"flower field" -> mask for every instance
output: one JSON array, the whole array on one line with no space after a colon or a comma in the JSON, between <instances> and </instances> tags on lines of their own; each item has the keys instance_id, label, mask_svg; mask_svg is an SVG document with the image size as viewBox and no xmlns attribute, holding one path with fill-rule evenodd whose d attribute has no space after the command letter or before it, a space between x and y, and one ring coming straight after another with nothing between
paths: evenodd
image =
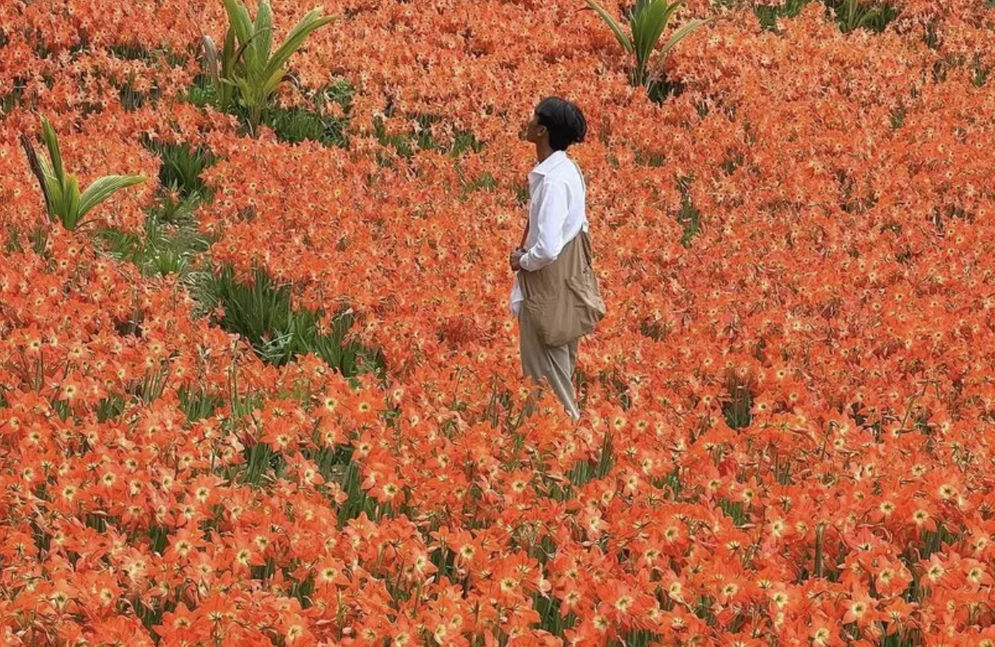
<instances>
[{"instance_id":1,"label":"flower field","mask_svg":"<svg viewBox=\"0 0 995 647\"><path fill-rule=\"evenodd\" d=\"M661 82L654 93L630 81L631 56L583 0L321 0L326 23L309 33L265 103L228 102L208 63L212 44L224 69L229 18L222 0L8 0L0 12L0 644L32 646L579 645L982 647L995 645L995 7L991 1L688 0L663 36L694 18L712 19L650 65ZM538 100L555 93L576 102L588 119L588 138L568 151L584 171L595 264L609 315L581 342L576 380L583 417L573 424L549 391L531 416L518 355L518 324L506 311L512 276L506 261L525 224L534 147L518 137ZM314 6L304 0L272 0L273 49ZM117 176L139 176L88 210L87 189ZM34 163L64 176L61 188L43 192Z\"/></svg>"}]
</instances>

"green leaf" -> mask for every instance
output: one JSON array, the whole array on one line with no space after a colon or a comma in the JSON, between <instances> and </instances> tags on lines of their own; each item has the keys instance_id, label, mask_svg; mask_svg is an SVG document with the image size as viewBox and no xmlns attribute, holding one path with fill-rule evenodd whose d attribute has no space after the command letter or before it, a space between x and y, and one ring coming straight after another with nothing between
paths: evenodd
<instances>
[{"instance_id":1,"label":"green leaf","mask_svg":"<svg viewBox=\"0 0 995 647\"><path fill-rule=\"evenodd\" d=\"M221 110L226 110L231 106L233 90L231 86L231 80L235 72L236 61L235 48L235 36L234 31L230 26L226 32L226 36L222 52L220 81L216 86L218 106Z\"/></svg>"},{"instance_id":2,"label":"green leaf","mask_svg":"<svg viewBox=\"0 0 995 647\"><path fill-rule=\"evenodd\" d=\"M81 219L93 208L119 189L137 184L145 181L144 176L133 176L112 175L102 177L91 183L82 196L79 203L79 218Z\"/></svg>"},{"instance_id":3,"label":"green leaf","mask_svg":"<svg viewBox=\"0 0 995 647\"><path fill-rule=\"evenodd\" d=\"M235 36L233 28L229 26L226 35L221 57L221 78L229 78L233 71L235 60Z\"/></svg>"},{"instance_id":4,"label":"green leaf","mask_svg":"<svg viewBox=\"0 0 995 647\"><path fill-rule=\"evenodd\" d=\"M310 33L334 20L333 16L321 17L321 9L314 9L302 18L292 30L284 42L268 62L263 78L270 79L277 70L284 67L292 54L298 50Z\"/></svg>"},{"instance_id":5,"label":"green leaf","mask_svg":"<svg viewBox=\"0 0 995 647\"><path fill-rule=\"evenodd\" d=\"M637 65L641 72L645 67L647 62L672 14L684 2L680 0L670 4L665 0L654 0L638 14L634 14L631 23Z\"/></svg>"},{"instance_id":6,"label":"green leaf","mask_svg":"<svg viewBox=\"0 0 995 647\"><path fill-rule=\"evenodd\" d=\"M585 0L589 7L599 14L603 20L615 34L617 40L624 49L631 53L634 49L631 39L626 35L621 26L609 13L594 0Z\"/></svg>"},{"instance_id":7,"label":"green leaf","mask_svg":"<svg viewBox=\"0 0 995 647\"><path fill-rule=\"evenodd\" d=\"M54 172L50 163L44 156L38 156L37 158L39 169L41 173L40 181L42 182L42 187L49 205L53 212L56 212L56 206L61 203L62 197L62 185L60 180L55 177ZM51 217L54 213L50 213Z\"/></svg>"},{"instance_id":8,"label":"green leaf","mask_svg":"<svg viewBox=\"0 0 995 647\"><path fill-rule=\"evenodd\" d=\"M256 17L255 26L254 41L250 49L250 68L254 70L262 70L269 59L272 40L272 32L273 28L271 8L268 1L263 0L259 5Z\"/></svg>"},{"instance_id":9,"label":"green leaf","mask_svg":"<svg viewBox=\"0 0 995 647\"><path fill-rule=\"evenodd\" d=\"M673 34L661 50L661 55L666 56L673 47L685 37L692 33L702 26L714 20L714 16L704 19L694 19L685 24Z\"/></svg>"},{"instance_id":10,"label":"green leaf","mask_svg":"<svg viewBox=\"0 0 995 647\"><path fill-rule=\"evenodd\" d=\"M281 68L274 71L272 75L265 82L262 87L262 95L264 99L269 97L276 89L282 79L286 71Z\"/></svg>"},{"instance_id":11,"label":"green leaf","mask_svg":"<svg viewBox=\"0 0 995 647\"><path fill-rule=\"evenodd\" d=\"M244 44L249 40L252 34L252 23L245 5L239 0L224 0L226 9L229 19L229 24L234 30L239 41Z\"/></svg>"},{"instance_id":12,"label":"green leaf","mask_svg":"<svg viewBox=\"0 0 995 647\"><path fill-rule=\"evenodd\" d=\"M44 179L47 193L54 213L59 214L63 213L65 209L65 194L63 184L50 174L45 174Z\"/></svg>"},{"instance_id":13,"label":"green leaf","mask_svg":"<svg viewBox=\"0 0 995 647\"><path fill-rule=\"evenodd\" d=\"M64 169L56 133L50 123L46 118L42 117L42 136L48 149L54 175L61 181L64 175Z\"/></svg>"},{"instance_id":14,"label":"green leaf","mask_svg":"<svg viewBox=\"0 0 995 647\"><path fill-rule=\"evenodd\" d=\"M867 8L857 22L856 27L861 28L867 28L872 29L878 25L874 23L883 22L884 13L881 7Z\"/></svg>"},{"instance_id":15,"label":"green leaf","mask_svg":"<svg viewBox=\"0 0 995 647\"><path fill-rule=\"evenodd\" d=\"M254 99L253 94L254 85L247 79L241 76L235 76L234 81L235 85L238 89L243 102L247 104L251 103Z\"/></svg>"},{"instance_id":16,"label":"green leaf","mask_svg":"<svg viewBox=\"0 0 995 647\"><path fill-rule=\"evenodd\" d=\"M80 195L77 177L71 173L67 175L64 183L65 199L65 206L62 214L64 226L68 229L74 229L78 223L79 217L78 210L80 202Z\"/></svg>"}]
</instances>

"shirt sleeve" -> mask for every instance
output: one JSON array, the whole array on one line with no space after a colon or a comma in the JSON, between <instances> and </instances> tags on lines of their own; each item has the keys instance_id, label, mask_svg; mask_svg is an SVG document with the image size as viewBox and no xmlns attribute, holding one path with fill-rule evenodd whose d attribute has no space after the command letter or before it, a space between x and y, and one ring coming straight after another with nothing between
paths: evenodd
<instances>
[{"instance_id":1,"label":"shirt sleeve","mask_svg":"<svg viewBox=\"0 0 995 647\"><path fill-rule=\"evenodd\" d=\"M538 198L539 205L536 219L537 235L536 241L519 260L520 266L527 271L535 271L554 262L564 245L563 228L568 214L567 191L566 182L545 180L540 186Z\"/></svg>"}]
</instances>

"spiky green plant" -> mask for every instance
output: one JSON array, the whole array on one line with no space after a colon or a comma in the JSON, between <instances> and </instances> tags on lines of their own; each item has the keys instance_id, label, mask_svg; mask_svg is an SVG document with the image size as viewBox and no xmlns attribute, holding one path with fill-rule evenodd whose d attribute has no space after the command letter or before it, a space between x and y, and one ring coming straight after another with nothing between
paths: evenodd
<instances>
[{"instance_id":1,"label":"spiky green plant","mask_svg":"<svg viewBox=\"0 0 995 647\"><path fill-rule=\"evenodd\" d=\"M865 3L858 0L844 0L829 4L834 7L842 32L847 33L859 28L865 28L872 31L881 32L897 13L888 3Z\"/></svg>"},{"instance_id":2,"label":"spiky green plant","mask_svg":"<svg viewBox=\"0 0 995 647\"><path fill-rule=\"evenodd\" d=\"M811 0L785 0L778 5L774 5L758 2L753 3L753 10L764 29L769 30L775 30L779 19L782 18L792 18L798 15L801 11Z\"/></svg>"},{"instance_id":3,"label":"spiky green plant","mask_svg":"<svg viewBox=\"0 0 995 647\"><path fill-rule=\"evenodd\" d=\"M260 1L254 23L250 18L247 8L241 0L224 0L229 26L220 58L211 38L205 36L203 40L205 69L215 86L220 109L227 110L235 97L235 92L247 111L249 124L254 133L261 120L264 109L286 73L284 67L289 59L301 46L309 34L335 19L331 16L322 16L320 7L311 10L296 24L280 47L272 52L272 12L268 0Z\"/></svg>"},{"instance_id":4,"label":"spiky green plant","mask_svg":"<svg viewBox=\"0 0 995 647\"><path fill-rule=\"evenodd\" d=\"M273 279L260 268L254 270L251 282L236 281L232 266L226 264L217 272L205 276L197 288L198 299L209 309L220 307L224 314L218 322L226 330L239 334L247 340L262 360L275 365L283 365L300 355L312 353L324 359L328 365L350 377L370 367L376 372L383 372L382 354L375 349L367 349L357 342L346 339L348 330L352 324L352 315L347 311L340 310L335 317L330 332L323 332L320 325L322 313L303 308L294 308L289 284Z\"/></svg>"},{"instance_id":5,"label":"spiky green plant","mask_svg":"<svg viewBox=\"0 0 995 647\"><path fill-rule=\"evenodd\" d=\"M22 132L20 139L33 174L37 177L42 190L50 220L61 222L64 227L71 230L81 225L89 212L119 189L143 182L146 178L139 175L113 175L101 177L93 182L81 193L76 175L65 171L55 131L48 120L42 116L42 138L48 150L48 160L37 155L29 138Z\"/></svg>"},{"instance_id":6,"label":"spiky green plant","mask_svg":"<svg viewBox=\"0 0 995 647\"><path fill-rule=\"evenodd\" d=\"M233 105L236 86L233 80L236 54L234 45L235 41L234 30L229 26L220 56L213 41L206 33L202 38L203 56L202 62L206 75L210 81L213 92L210 96L219 110L226 112L230 111Z\"/></svg>"},{"instance_id":7,"label":"spiky green plant","mask_svg":"<svg viewBox=\"0 0 995 647\"><path fill-rule=\"evenodd\" d=\"M628 25L628 34L618 21L595 0L584 0L588 7L596 12L611 29L620 45L635 58L635 65L631 73L631 82L635 85L644 85L650 93L659 79L651 78L648 67L651 55L655 50L662 34L675 11L683 4L683 0L678 0L672 3L665 0L636 0L635 4L625 15ZM714 19L710 17L703 19L693 19L675 31L662 48L659 55L665 58L671 49L685 37Z\"/></svg>"}]
</instances>

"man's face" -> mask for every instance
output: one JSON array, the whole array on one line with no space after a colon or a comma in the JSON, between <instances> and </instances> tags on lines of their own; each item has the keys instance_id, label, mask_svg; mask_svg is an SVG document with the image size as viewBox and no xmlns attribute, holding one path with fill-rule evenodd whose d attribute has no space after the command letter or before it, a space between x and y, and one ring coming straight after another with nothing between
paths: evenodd
<instances>
[{"instance_id":1,"label":"man's face","mask_svg":"<svg viewBox=\"0 0 995 647\"><path fill-rule=\"evenodd\" d=\"M545 126L540 125L538 116L534 111L530 120L527 124L525 131L525 140L531 142L538 142L547 132Z\"/></svg>"}]
</instances>

